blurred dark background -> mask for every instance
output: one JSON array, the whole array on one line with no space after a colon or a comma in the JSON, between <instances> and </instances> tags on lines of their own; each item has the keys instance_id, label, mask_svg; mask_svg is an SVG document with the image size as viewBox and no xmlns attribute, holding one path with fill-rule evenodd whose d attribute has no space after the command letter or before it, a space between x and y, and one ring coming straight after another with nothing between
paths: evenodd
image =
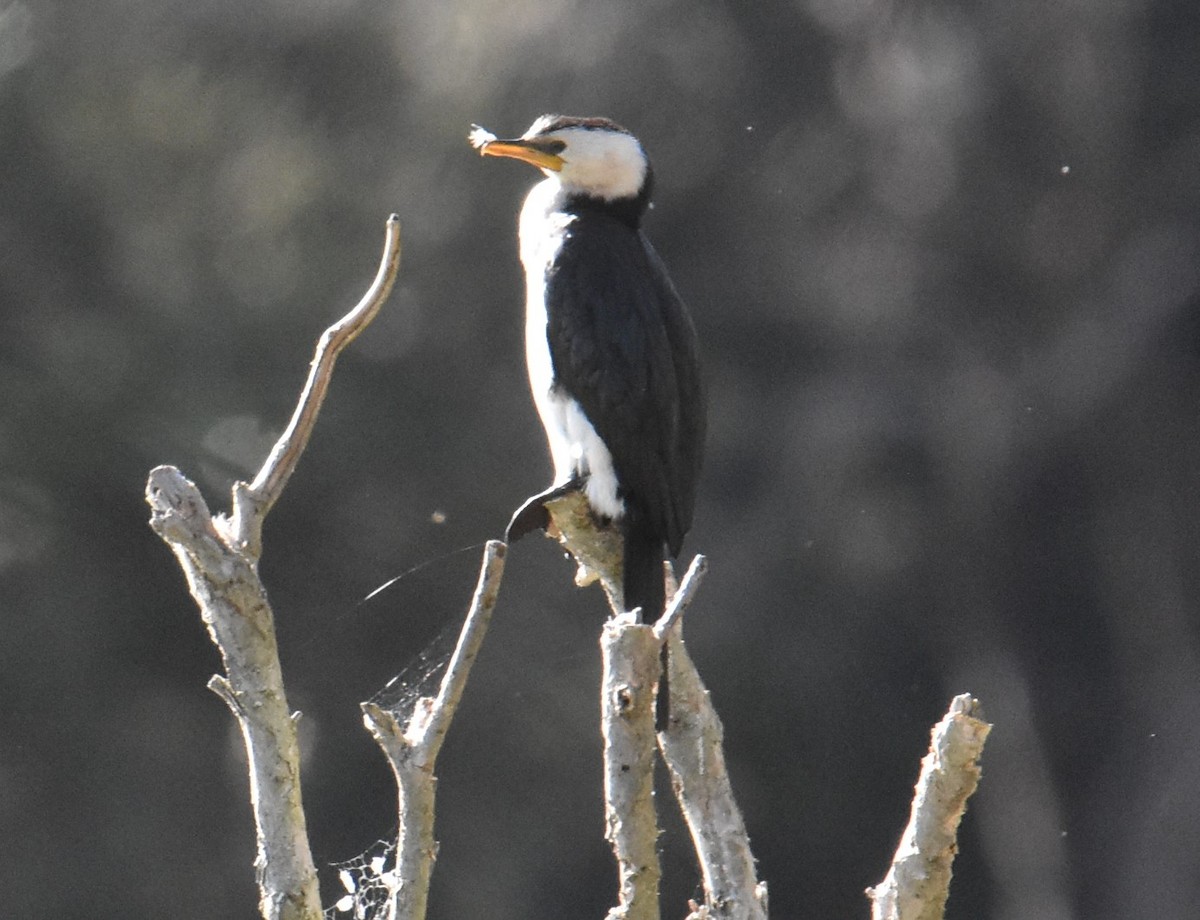
<instances>
[{"instance_id":1,"label":"blurred dark background","mask_svg":"<svg viewBox=\"0 0 1200 920\"><path fill-rule=\"evenodd\" d=\"M3 0L0 7L0 913L7 917L255 917L252 830L238 736L224 705L203 686L218 664L170 551L149 531L142 491L152 465L176 463L223 509L232 480L252 475L290 413L318 332L357 300L375 272L387 214L403 217L404 274L382 317L343 357L313 442L267 528L263 573L274 601L292 705L304 712L306 798L316 857L326 868L392 832L395 794L356 708L461 616L478 569L480 546L551 473L525 382L515 218L535 171L478 157L464 139L471 121L514 135L545 111L614 117L636 131L655 159L659 192L646 226L697 318L712 396L708 461L689 551L709 554L712 570L688 624L689 644L725 721L732 774L777 918L868 916L862 888L881 879L903 824L929 728L957 691L979 695L995 727L961 841L949 917L993 920L1194 916L1200 867L1200 657L1197 637L1200 353L1200 5L1129 0L687 2L230 0ZM495 623L442 758L433 918L600 917L612 902L615 875L602 837L596 642L605 607L545 540L513 547ZM665 795L666 916L681 916L698 879ZM340 892L325 868L325 903Z\"/></svg>"}]
</instances>

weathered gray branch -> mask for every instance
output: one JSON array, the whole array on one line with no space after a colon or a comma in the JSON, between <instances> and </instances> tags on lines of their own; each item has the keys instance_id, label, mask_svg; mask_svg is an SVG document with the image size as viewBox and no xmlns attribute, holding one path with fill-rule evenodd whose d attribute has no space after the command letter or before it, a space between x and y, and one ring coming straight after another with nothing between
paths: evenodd
<instances>
[{"instance_id":1,"label":"weathered gray branch","mask_svg":"<svg viewBox=\"0 0 1200 920\"><path fill-rule=\"evenodd\" d=\"M653 723L663 644L668 646L669 726L657 734L657 746L672 776L673 787L691 835L704 882L705 904L693 907L692 918L736 918L740 920L765 920L767 913L766 885L757 881L749 842L725 767L723 751L723 729L699 675L682 642L681 619L708 569L705 557L697 556L656 624L641 626L621 612L621 537L615 528L598 525L582 494L570 494L547 504L553 523L550 535L561 543L578 563L577 584L601 583L614 614L602 633L602 728L605 737L606 817L621 882L620 903L609 917L658 918L659 863L653 844L658 831L651 795L655 739Z\"/></svg>"},{"instance_id":2,"label":"weathered gray branch","mask_svg":"<svg viewBox=\"0 0 1200 920\"><path fill-rule=\"evenodd\" d=\"M434 774L435 762L460 701L473 663L484 639L498 595L507 547L500 541L491 541L486 545L478 583L456 646L435 698L421 697L404 726L401 713L383 708L369 701L361 704L366 725L382 749L396 777L399 803L399 829L395 867L379 880L388 889L388 920L423 920L427 912L428 894L437 848L434 833L436 778Z\"/></svg>"},{"instance_id":3,"label":"weathered gray branch","mask_svg":"<svg viewBox=\"0 0 1200 920\"><path fill-rule=\"evenodd\" d=\"M221 654L226 676L214 676L209 685L228 704L241 729L248 757L251 802L257 829L256 863L262 916L268 920L317 920L321 915L316 876L308 842L299 783L299 754L295 725L284 692L271 610L253 562L226 542L197 487L173 467L158 467L150 472L146 495L152 509L151 525L173 549L211 637Z\"/></svg>"},{"instance_id":4,"label":"weathered gray branch","mask_svg":"<svg viewBox=\"0 0 1200 920\"><path fill-rule=\"evenodd\" d=\"M725 918L732 920L767 920L767 884L758 881L744 821L735 800L723 753L723 725L711 702L711 697L687 651L682 634L682 613L696 592L706 570L706 558L697 555L654 631L667 642L670 697L670 721L658 735L658 745L671 776L673 789L687 825L700 866L705 897L704 905L694 905L690 919Z\"/></svg>"},{"instance_id":5,"label":"weathered gray branch","mask_svg":"<svg viewBox=\"0 0 1200 920\"><path fill-rule=\"evenodd\" d=\"M694 598L708 570L707 557L698 553L693 559L682 582L677 585L671 584L669 592L670 599L663 614L653 627L656 638L660 643L664 642L673 628L681 621L683 614Z\"/></svg>"},{"instance_id":6,"label":"weathered gray branch","mask_svg":"<svg viewBox=\"0 0 1200 920\"><path fill-rule=\"evenodd\" d=\"M325 330L317 344L306 382L289 423L251 484L236 483L234 487L230 528L232 542L242 547L256 560L261 553L261 536L263 520L282 492L309 441L320 409L327 393L337 357L372 321L390 294L399 270L401 251L399 218L393 214L387 221L383 256L376 277L357 305L343 317Z\"/></svg>"},{"instance_id":7,"label":"weathered gray branch","mask_svg":"<svg viewBox=\"0 0 1200 920\"><path fill-rule=\"evenodd\" d=\"M603 743L606 834L617 862L619 882L618 905L608 913L611 920L659 920L659 886L661 871L657 850L658 828L654 804L655 720L655 686L660 678L660 643L651 626L640 623L628 612L608 620L601 634L602 670L601 724Z\"/></svg>"},{"instance_id":8,"label":"weathered gray branch","mask_svg":"<svg viewBox=\"0 0 1200 920\"><path fill-rule=\"evenodd\" d=\"M622 536L613 524L602 525L594 515L585 495L581 492L570 492L545 504L553 522L547 536L558 541L577 563L575 582L580 588L599 582L614 617L624 611L622 584Z\"/></svg>"},{"instance_id":9,"label":"weathered gray branch","mask_svg":"<svg viewBox=\"0 0 1200 920\"><path fill-rule=\"evenodd\" d=\"M234 485L232 519L212 515L198 488L174 467L160 466L150 472L145 495L151 510L151 526L174 551L211 637L221 653L225 674L212 678L209 685L229 706L241 729L248 756L251 799L258 834L256 859L261 913L268 920L319 920L322 915L316 875L309 845L301 797L300 762L295 720L286 700L271 609L257 570L263 519L277 499L309 439L338 352L370 322L389 293L398 270L400 247L398 220L393 216L388 222L384 252L377 278L358 306L322 335L309 378L291 423L252 484Z\"/></svg>"},{"instance_id":10,"label":"weathered gray branch","mask_svg":"<svg viewBox=\"0 0 1200 920\"><path fill-rule=\"evenodd\" d=\"M979 762L991 725L982 720L978 701L967 693L954 697L946 716L932 729L930 752L925 756L915 790L910 817L886 877L880 884L867 890L872 906L872 920L942 920L948 895L954 857L957 851L957 831L968 800L977 787L981 774Z\"/></svg>"}]
</instances>

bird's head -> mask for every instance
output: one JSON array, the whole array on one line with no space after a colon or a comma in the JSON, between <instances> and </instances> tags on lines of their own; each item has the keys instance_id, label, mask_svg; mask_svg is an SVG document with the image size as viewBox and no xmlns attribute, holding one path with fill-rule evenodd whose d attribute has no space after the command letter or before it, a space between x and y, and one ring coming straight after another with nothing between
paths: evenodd
<instances>
[{"instance_id":1,"label":"bird's head","mask_svg":"<svg viewBox=\"0 0 1200 920\"><path fill-rule=\"evenodd\" d=\"M566 192L609 201L648 197L651 172L648 159L640 143L630 132L606 118L584 118L544 114L519 139L499 139L481 127L474 126L470 136L471 143L485 156L497 156L518 159L531 164L559 183Z\"/></svg>"}]
</instances>

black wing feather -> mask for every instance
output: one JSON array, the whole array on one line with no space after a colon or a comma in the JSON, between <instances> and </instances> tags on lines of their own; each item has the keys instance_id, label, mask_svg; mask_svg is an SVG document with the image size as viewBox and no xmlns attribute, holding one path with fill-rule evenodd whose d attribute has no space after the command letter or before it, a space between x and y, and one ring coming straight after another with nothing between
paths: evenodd
<instances>
[{"instance_id":1,"label":"black wing feather","mask_svg":"<svg viewBox=\"0 0 1200 920\"><path fill-rule=\"evenodd\" d=\"M699 376L696 339L691 320L656 253L640 231L600 211L584 210L570 225L562 247L547 276L548 338L556 385L576 400L611 453L622 497L643 514L659 537L676 556L691 522L704 436L704 396Z\"/></svg>"}]
</instances>

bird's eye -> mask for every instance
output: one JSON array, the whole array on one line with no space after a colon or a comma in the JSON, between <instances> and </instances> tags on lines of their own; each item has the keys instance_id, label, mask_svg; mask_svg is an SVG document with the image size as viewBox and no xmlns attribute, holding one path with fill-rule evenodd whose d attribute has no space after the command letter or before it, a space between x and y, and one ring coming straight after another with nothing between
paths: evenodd
<instances>
[{"instance_id":1,"label":"bird's eye","mask_svg":"<svg viewBox=\"0 0 1200 920\"><path fill-rule=\"evenodd\" d=\"M566 144L564 141L557 139L547 139L538 142L538 148L547 153L556 155L560 154L565 150Z\"/></svg>"}]
</instances>

